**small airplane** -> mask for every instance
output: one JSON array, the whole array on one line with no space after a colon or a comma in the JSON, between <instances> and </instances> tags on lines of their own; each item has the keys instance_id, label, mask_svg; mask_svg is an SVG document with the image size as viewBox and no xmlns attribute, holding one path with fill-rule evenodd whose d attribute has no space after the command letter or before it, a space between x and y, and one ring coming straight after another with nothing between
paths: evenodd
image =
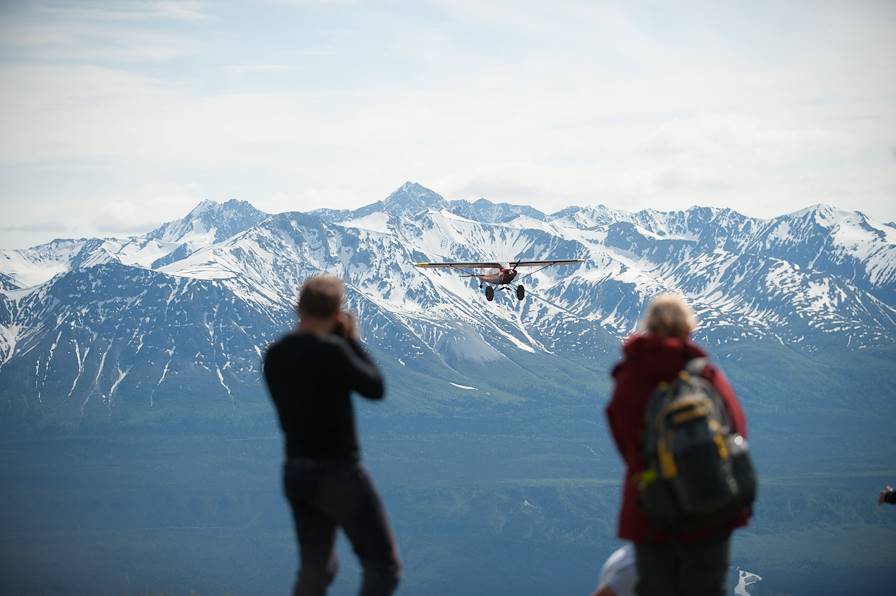
<instances>
[{"instance_id":1,"label":"small airplane","mask_svg":"<svg viewBox=\"0 0 896 596\"><path fill-rule=\"evenodd\" d=\"M518 274L517 269L521 267L538 267L538 269L525 274L520 279L549 266L582 263L583 259L556 259L552 260L537 260L529 261L519 260L505 264L494 262L452 262L432 263L428 262L418 263L414 266L421 268L439 268L459 270L469 272L461 277L478 277L480 290L485 283L485 296L488 301L493 301L496 288L509 290L512 285L519 301L525 298L525 287L521 284L512 284ZM478 273L470 270L485 269L494 270L494 272L484 273Z\"/></svg>"}]
</instances>

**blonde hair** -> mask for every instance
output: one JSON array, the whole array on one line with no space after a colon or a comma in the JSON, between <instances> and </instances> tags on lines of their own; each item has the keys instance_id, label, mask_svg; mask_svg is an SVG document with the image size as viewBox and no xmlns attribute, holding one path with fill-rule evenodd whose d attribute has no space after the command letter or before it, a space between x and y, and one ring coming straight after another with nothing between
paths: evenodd
<instances>
[{"instance_id":1,"label":"blonde hair","mask_svg":"<svg viewBox=\"0 0 896 596\"><path fill-rule=\"evenodd\" d=\"M696 328L698 323L695 315L682 296L672 293L664 293L653 298L648 307L642 322L642 328L649 333L659 336L670 337L688 337Z\"/></svg>"}]
</instances>

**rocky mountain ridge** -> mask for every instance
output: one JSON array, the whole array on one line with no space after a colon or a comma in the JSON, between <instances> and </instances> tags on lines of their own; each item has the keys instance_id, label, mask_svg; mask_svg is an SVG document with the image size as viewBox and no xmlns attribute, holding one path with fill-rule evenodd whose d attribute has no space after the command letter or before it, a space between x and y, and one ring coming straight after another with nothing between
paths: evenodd
<instances>
[{"instance_id":1,"label":"rocky mountain ridge","mask_svg":"<svg viewBox=\"0 0 896 596\"><path fill-rule=\"evenodd\" d=\"M541 370L563 368L571 376L593 374L618 352L618 341L633 330L647 300L660 291L679 291L688 298L702 321L699 339L712 345L772 341L806 353L827 349L858 351L895 343L896 328L896 228L874 222L862 214L819 205L764 221L726 209L696 207L683 211L630 213L601 206L565 209L549 215L530 207L485 201L448 200L416 183L407 183L385 199L358 209L266 214L241 201L203 202L180 220L166 223L148 234L121 239L58 240L29 249L0 251L0 399L18 411L57 409L81 414L100 403L107 410L126 402L149 407L191 399L232 405L259 393L259 364L265 345L292 325L292 302L301 279L318 272L334 273L347 282L349 306L358 312L365 337L382 363L401 375L433 380L450 392L501 391L500 371L509 370L523 383ZM583 266L548 268L521 279L529 294L521 303L507 291L488 304L475 281L451 273L414 268L416 262L428 260L511 260L518 258L583 258Z\"/></svg>"}]
</instances>

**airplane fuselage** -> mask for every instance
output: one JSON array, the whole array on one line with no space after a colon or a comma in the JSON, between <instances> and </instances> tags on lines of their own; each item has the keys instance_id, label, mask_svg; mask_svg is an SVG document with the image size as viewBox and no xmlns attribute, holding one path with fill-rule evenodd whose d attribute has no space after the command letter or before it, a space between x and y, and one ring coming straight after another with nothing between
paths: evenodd
<instances>
[{"instance_id":1,"label":"airplane fuselage","mask_svg":"<svg viewBox=\"0 0 896 596\"><path fill-rule=\"evenodd\" d=\"M516 277L518 273L516 270L509 268L502 267L498 273L490 274L483 274L478 276L478 279L483 282L498 285L503 285L511 283Z\"/></svg>"},{"instance_id":2,"label":"airplane fuselage","mask_svg":"<svg viewBox=\"0 0 896 596\"><path fill-rule=\"evenodd\" d=\"M524 275L520 279L551 265L561 265L585 262L581 259L527 260L518 259L509 263L491 262L444 262L440 263L424 262L415 264L416 267L425 268L439 268L460 270L464 272L463 277L474 278L478 279L480 290L485 286L485 298L490 302L494 300L496 290L513 290L518 300L522 301L527 293L522 283L513 284L518 275L517 269L521 267L525 268L536 267L537 269ZM486 269L494 272L486 273L477 273L477 269Z\"/></svg>"}]
</instances>

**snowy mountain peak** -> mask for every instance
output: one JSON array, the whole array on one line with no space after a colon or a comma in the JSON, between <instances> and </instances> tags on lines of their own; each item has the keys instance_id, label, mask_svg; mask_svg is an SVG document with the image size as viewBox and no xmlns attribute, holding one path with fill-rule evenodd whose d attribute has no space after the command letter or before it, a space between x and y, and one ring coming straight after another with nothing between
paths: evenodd
<instances>
[{"instance_id":1,"label":"snowy mountain peak","mask_svg":"<svg viewBox=\"0 0 896 596\"><path fill-rule=\"evenodd\" d=\"M770 223L774 227L782 229L791 241L816 229L823 229L833 236L836 244L874 243L879 242L892 245L896 243L896 238L890 226L872 221L864 214L858 211L848 211L824 204L817 204L773 219Z\"/></svg>"},{"instance_id":2,"label":"snowy mountain peak","mask_svg":"<svg viewBox=\"0 0 896 596\"><path fill-rule=\"evenodd\" d=\"M400 211L412 214L427 209L441 209L447 204L442 196L427 188L415 182L407 181L382 202L387 213L395 213Z\"/></svg>"},{"instance_id":3,"label":"snowy mountain peak","mask_svg":"<svg viewBox=\"0 0 896 596\"><path fill-rule=\"evenodd\" d=\"M822 225L833 223L840 219L853 215L857 212L846 211L827 204L818 203L796 211L781 217L786 217L794 219L799 219L812 220Z\"/></svg>"},{"instance_id":4,"label":"snowy mountain peak","mask_svg":"<svg viewBox=\"0 0 896 596\"><path fill-rule=\"evenodd\" d=\"M408 180L403 183L395 192L415 192L419 193L434 192L420 184L416 182Z\"/></svg>"},{"instance_id":5,"label":"snowy mountain peak","mask_svg":"<svg viewBox=\"0 0 896 596\"><path fill-rule=\"evenodd\" d=\"M45 282L58 274L68 270L72 261L85 257L83 250L87 245L97 247L97 240L77 239L57 239L47 243L26 249L0 250L0 269L18 286L24 288L32 287Z\"/></svg>"},{"instance_id":6,"label":"snowy mountain peak","mask_svg":"<svg viewBox=\"0 0 896 596\"><path fill-rule=\"evenodd\" d=\"M183 218L167 222L146 235L148 239L172 243L194 242L200 240L207 242L219 242L267 219L268 214L258 210L246 201L232 199L223 203L207 200L203 200Z\"/></svg>"},{"instance_id":7,"label":"snowy mountain peak","mask_svg":"<svg viewBox=\"0 0 896 596\"><path fill-rule=\"evenodd\" d=\"M710 218L727 214L733 211L729 208L722 208L709 206L693 205L686 210L688 213L697 214L704 217Z\"/></svg>"},{"instance_id":8,"label":"snowy mountain peak","mask_svg":"<svg viewBox=\"0 0 896 596\"><path fill-rule=\"evenodd\" d=\"M188 216L197 216L209 211L215 208L220 203L207 199L202 199L188 214Z\"/></svg>"},{"instance_id":9,"label":"snowy mountain peak","mask_svg":"<svg viewBox=\"0 0 896 596\"><path fill-rule=\"evenodd\" d=\"M563 226L586 229L602 228L619 221L632 221L632 216L628 213L610 209L600 204L593 207L585 207L573 206L562 209L547 216L547 220Z\"/></svg>"},{"instance_id":10,"label":"snowy mountain peak","mask_svg":"<svg viewBox=\"0 0 896 596\"><path fill-rule=\"evenodd\" d=\"M480 222L497 223L505 223L520 217L529 218L538 221L544 221L546 217L544 213L530 206L514 204L504 202L494 203L484 198L480 198L473 202L465 200L455 200L449 202L448 210L457 215Z\"/></svg>"},{"instance_id":11,"label":"snowy mountain peak","mask_svg":"<svg viewBox=\"0 0 896 596\"><path fill-rule=\"evenodd\" d=\"M310 212L328 222L339 222L366 218L373 214L383 214L387 216L405 216L413 218L420 213L429 210L439 210L446 207L448 203L442 196L416 182L408 181L390 194L387 198L354 210L320 209Z\"/></svg>"}]
</instances>

